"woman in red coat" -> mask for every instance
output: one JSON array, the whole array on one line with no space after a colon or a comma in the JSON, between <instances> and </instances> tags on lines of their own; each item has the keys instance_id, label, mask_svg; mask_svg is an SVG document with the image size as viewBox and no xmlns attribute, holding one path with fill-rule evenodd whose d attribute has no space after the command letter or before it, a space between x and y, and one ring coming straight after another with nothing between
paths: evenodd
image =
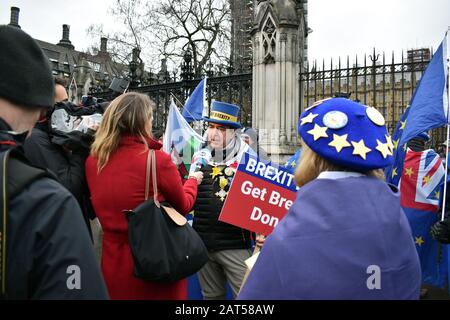
<instances>
[{"instance_id":1,"label":"woman in red coat","mask_svg":"<svg viewBox=\"0 0 450 320\"><path fill-rule=\"evenodd\" d=\"M128 241L128 223L122 210L132 210L144 201L146 168L148 149L156 150L156 159L157 181L160 201L167 200L180 214L186 214L192 209L197 193L197 186L203 177L200 173L196 173L182 185L181 178L169 155L159 149L163 146L151 138L152 126L152 103L147 96L136 93L127 93L115 99L110 105L99 128L89 157L86 163L86 173L93 206L104 232L101 267L111 299L187 299L187 279L175 283L165 284L148 282L136 278L133 273L133 260ZM149 199L153 197L151 178Z\"/></svg>"}]
</instances>

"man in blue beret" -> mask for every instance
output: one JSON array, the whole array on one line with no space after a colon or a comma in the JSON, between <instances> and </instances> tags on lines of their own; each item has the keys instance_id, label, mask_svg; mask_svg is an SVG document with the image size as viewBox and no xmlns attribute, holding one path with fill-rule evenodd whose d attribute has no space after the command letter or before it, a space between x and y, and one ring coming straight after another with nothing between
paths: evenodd
<instances>
[{"instance_id":1,"label":"man in blue beret","mask_svg":"<svg viewBox=\"0 0 450 320\"><path fill-rule=\"evenodd\" d=\"M385 183L382 168L392 164L393 144L385 126L385 119L377 110L343 98L334 98L318 102L305 110L299 121L299 131L303 145L301 162L295 173L295 180L300 189L294 204L266 241L260 255L240 293L238 298L254 300L279 299L293 300L298 299L418 299L421 281L420 266L408 222L400 207L399 192Z\"/></svg>"}]
</instances>

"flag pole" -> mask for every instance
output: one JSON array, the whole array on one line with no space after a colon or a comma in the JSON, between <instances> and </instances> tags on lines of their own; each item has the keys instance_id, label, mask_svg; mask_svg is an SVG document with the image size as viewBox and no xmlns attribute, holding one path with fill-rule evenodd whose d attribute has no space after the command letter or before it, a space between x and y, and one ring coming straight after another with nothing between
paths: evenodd
<instances>
[{"instance_id":1,"label":"flag pole","mask_svg":"<svg viewBox=\"0 0 450 320\"><path fill-rule=\"evenodd\" d=\"M176 98L174 99L178 101L177 102L181 105L181 109L180 112L184 111L184 109L183 105L179 99L171 92L172 93L170 93L173 98ZM194 118L192 114L186 109L187 113L193 118Z\"/></svg>"},{"instance_id":2,"label":"flag pole","mask_svg":"<svg viewBox=\"0 0 450 320\"><path fill-rule=\"evenodd\" d=\"M450 26L446 35L446 67L448 74L448 81L446 91L447 89L447 121L446 126L447 130L446 135L446 149L445 166L444 185L444 189L442 205L441 221L444 221L445 215L446 198L447 192L448 165L449 155L449 145L450 127L449 123L450 103L449 90L448 86L450 85L450 74L449 70L450 64L450 53L449 55L450 46L449 42L450 36Z\"/></svg>"},{"instance_id":3,"label":"flag pole","mask_svg":"<svg viewBox=\"0 0 450 320\"><path fill-rule=\"evenodd\" d=\"M448 167L448 161L449 145L448 140L449 142L450 127L447 122L446 128L447 126L446 139L446 155L445 166L444 185L444 189L442 206L441 221L444 221L445 213L446 197L447 191L447 187Z\"/></svg>"},{"instance_id":4,"label":"flag pole","mask_svg":"<svg viewBox=\"0 0 450 320\"><path fill-rule=\"evenodd\" d=\"M179 106L183 106L183 105L179 99L171 92L170 91L170 95L181 105Z\"/></svg>"}]
</instances>

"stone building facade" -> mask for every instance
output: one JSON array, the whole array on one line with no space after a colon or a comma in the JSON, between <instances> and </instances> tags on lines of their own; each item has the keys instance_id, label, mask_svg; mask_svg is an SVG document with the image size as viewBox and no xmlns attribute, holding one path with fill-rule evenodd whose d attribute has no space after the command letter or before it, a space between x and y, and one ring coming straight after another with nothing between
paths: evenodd
<instances>
[{"instance_id":1,"label":"stone building facade","mask_svg":"<svg viewBox=\"0 0 450 320\"><path fill-rule=\"evenodd\" d=\"M70 26L65 24L62 27L62 39L56 44L36 39L36 40L49 60L52 70L54 76L65 79L68 85L69 98L75 102L80 101L81 97L94 91L101 91L107 89L114 78L122 78L127 76L128 72L128 66L114 62L107 50L107 38L101 38L101 45L96 55L75 50L75 47L70 40ZM20 8L15 7L11 7L11 17L9 25L20 28L19 19Z\"/></svg>"}]
</instances>

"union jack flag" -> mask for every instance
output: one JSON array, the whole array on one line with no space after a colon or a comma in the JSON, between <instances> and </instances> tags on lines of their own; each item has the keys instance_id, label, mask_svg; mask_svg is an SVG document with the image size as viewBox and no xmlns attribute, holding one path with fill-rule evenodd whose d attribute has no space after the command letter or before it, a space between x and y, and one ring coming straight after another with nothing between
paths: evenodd
<instances>
[{"instance_id":1,"label":"union jack flag","mask_svg":"<svg viewBox=\"0 0 450 320\"><path fill-rule=\"evenodd\" d=\"M438 221L439 217L438 213L443 184L445 170L442 164L440 157L432 150L426 150L422 152L415 152L409 149L406 154L400 182L400 191L401 205L410 224L413 238L420 259L422 271L422 279L423 283L429 284L440 287L445 287L447 280L447 272L448 268L447 259L447 251L443 249L439 243L432 239L430 233L430 229L433 224Z\"/></svg>"},{"instance_id":2,"label":"union jack flag","mask_svg":"<svg viewBox=\"0 0 450 320\"><path fill-rule=\"evenodd\" d=\"M439 206L440 192L442 185L445 171L440 158L433 150L428 150L421 152L416 152L408 150L404 163L402 176L400 184L401 198L401 203L402 207L424 211L437 212Z\"/></svg>"}]
</instances>

